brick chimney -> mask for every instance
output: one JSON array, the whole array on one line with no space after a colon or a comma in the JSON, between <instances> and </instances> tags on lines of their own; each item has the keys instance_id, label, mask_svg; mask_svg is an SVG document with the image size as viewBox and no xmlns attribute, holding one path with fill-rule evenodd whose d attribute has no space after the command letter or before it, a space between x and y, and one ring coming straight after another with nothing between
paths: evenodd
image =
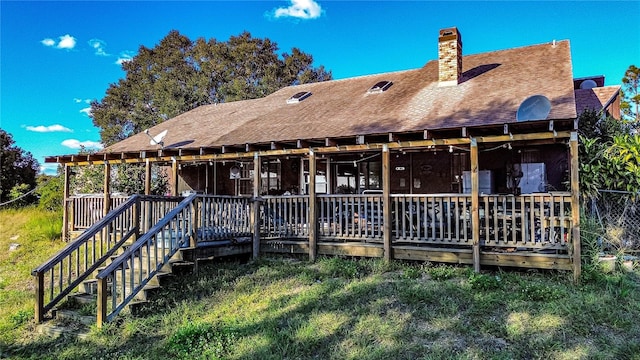
<instances>
[{"instance_id":1,"label":"brick chimney","mask_svg":"<svg viewBox=\"0 0 640 360\"><path fill-rule=\"evenodd\" d=\"M462 76L462 43L461 36L456 27L453 27L440 30L438 42L439 86L454 86L459 84Z\"/></svg>"}]
</instances>

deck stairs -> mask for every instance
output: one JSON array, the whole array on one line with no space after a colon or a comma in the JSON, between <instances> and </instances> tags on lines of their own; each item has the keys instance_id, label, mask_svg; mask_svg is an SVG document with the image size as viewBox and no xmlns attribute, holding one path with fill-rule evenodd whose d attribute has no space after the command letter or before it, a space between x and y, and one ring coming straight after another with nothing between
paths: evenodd
<instances>
[{"instance_id":1,"label":"deck stairs","mask_svg":"<svg viewBox=\"0 0 640 360\"><path fill-rule=\"evenodd\" d=\"M81 283L74 292L67 296L66 300L52 309L50 317L37 326L37 332L55 337L62 336L83 339L89 333L90 329L96 322L96 314L98 290L98 281L94 276L105 267L98 269L94 275ZM185 256L191 258L191 248L184 248L177 252L143 287L125 307L134 315L145 310L152 300L157 298L162 288L182 276L195 272L195 259L185 260ZM133 272L129 269L125 269L125 276L131 277ZM107 281L108 293L112 290L113 282ZM140 258L144 264L148 255L144 254ZM108 263L110 263L118 256L114 256ZM121 251L126 251L126 244Z\"/></svg>"},{"instance_id":2,"label":"deck stairs","mask_svg":"<svg viewBox=\"0 0 640 360\"><path fill-rule=\"evenodd\" d=\"M48 301L36 301L36 319L39 323L36 330L40 333L56 336L85 337L100 318L99 311L103 311L102 321L108 321L122 311L128 311L135 315L145 308L162 287L179 277L194 272L197 266L193 248L188 247L190 237L195 235L187 220L190 216L195 195L191 195L170 210L143 234L137 234L129 228L114 234L112 230L118 222L118 216L132 209L133 217L140 217L141 200L132 200L115 209L102 220L87 230L72 243L33 272L40 290L47 295L37 294L38 300L46 297ZM102 256L88 265L82 266L80 259L93 251L93 258L97 257L95 247L102 249ZM105 235L110 244L105 251L103 245L93 245L94 249L89 249L91 242L103 244ZM85 272L75 275L80 268L86 268ZM139 230L141 226L135 225L133 230ZM78 240L85 244L77 245ZM99 292L102 283L103 293Z\"/></svg>"}]
</instances>

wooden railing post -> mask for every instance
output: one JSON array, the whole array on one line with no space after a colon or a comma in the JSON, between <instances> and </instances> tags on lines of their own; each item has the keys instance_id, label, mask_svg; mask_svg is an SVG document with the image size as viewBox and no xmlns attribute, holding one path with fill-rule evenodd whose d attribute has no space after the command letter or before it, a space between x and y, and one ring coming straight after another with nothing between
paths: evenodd
<instances>
[{"instance_id":1,"label":"wooden railing post","mask_svg":"<svg viewBox=\"0 0 640 360\"><path fill-rule=\"evenodd\" d=\"M98 279L97 286L97 310L96 323L98 328L102 328L103 324L106 322L107 314L107 283L106 279Z\"/></svg>"},{"instance_id":2,"label":"wooden railing post","mask_svg":"<svg viewBox=\"0 0 640 360\"><path fill-rule=\"evenodd\" d=\"M309 260L312 262L316 261L317 253L317 237L318 221L316 211L316 156L314 151L310 149L309 154L309 225Z\"/></svg>"},{"instance_id":3,"label":"wooden railing post","mask_svg":"<svg viewBox=\"0 0 640 360\"><path fill-rule=\"evenodd\" d=\"M105 168L104 169L104 176L103 193L104 197L103 210L103 216L106 216L110 210L111 206L110 187L110 179L111 167L110 163L106 162L104 164Z\"/></svg>"},{"instance_id":4,"label":"wooden railing post","mask_svg":"<svg viewBox=\"0 0 640 360\"><path fill-rule=\"evenodd\" d=\"M141 220L140 222L141 214L141 200L139 196L138 196L134 205L132 209L132 223L133 227L135 230L135 232L133 236L133 240L134 242L140 237L141 233L141 226L140 228Z\"/></svg>"},{"instance_id":5,"label":"wooden railing post","mask_svg":"<svg viewBox=\"0 0 640 360\"><path fill-rule=\"evenodd\" d=\"M191 205L191 220L190 218L191 226L191 233L189 247L194 248L197 246L197 237L199 221L200 218L201 198L195 198Z\"/></svg>"},{"instance_id":6,"label":"wooden railing post","mask_svg":"<svg viewBox=\"0 0 640 360\"><path fill-rule=\"evenodd\" d=\"M35 299L35 312L34 316L36 323L41 323L44 319L44 274L43 272L36 273Z\"/></svg>"},{"instance_id":7,"label":"wooden railing post","mask_svg":"<svg viewBox=\"0 0 640 360\"><path fill-rule=\"evenodd\" d=\"M571 202L572 232L573 256L572 260L574 273L574 280L577 284L581 275L581 256L580 221L579 192L579 167L578 136L576 131L571 132L569 144L571 162L570 160Z\"/></svg>"},{"instance_id":8,"label":"wooden railing post","mask_svg":"<svg viewBox=\"0 0 640 360\"><path fill-rule=\"evenodd\" d=\"M479 178L478 151L478 147L476 138L471 138L470 151L471 175L471 215L473 254L473 263L475 272L480 272L480 236L479 229L480 231L479 220Z\"/></svg>"},{"instance_id":9,"label":"wooden railing post","mask_svg":"<svg viewBox=\"0 0 640 360\"><path fill-rule=\"evenodd\" d=\"M63 204L63 217L62 238L65 242L69 240L69 230L70 226L69 221L69 209L68 204L70 184L70 172L71 172L69 164L65 164L64 167Z\"/></svg>"},{"instance_id":10,"label":"wooden railing post","mask_svg":"<svg viewBox=\"0 0 640 360\"><path fill-rule=\"evenodd\" d=\"M384 260L389 262L392 258L391 233L391 199L390 192L391 194L390 183L390 155L388 145L384 144L382 151L382 175L383 205L383 238Z\"/></svg>"},{"instance_id":11,"label":"wooden railing post","mask_svg":"<svg viewBox=\"0 0 640 360\"><path fill-rule=\"evenodd\" d=\"M251 219L253 231L253 249L252 253L253 259L258 259L260 252L260 202L259 197L260 193L261 169L261 160L258 153L254 153L253 175L253 199L251 209Z\"/></svg>"}]
</instances>

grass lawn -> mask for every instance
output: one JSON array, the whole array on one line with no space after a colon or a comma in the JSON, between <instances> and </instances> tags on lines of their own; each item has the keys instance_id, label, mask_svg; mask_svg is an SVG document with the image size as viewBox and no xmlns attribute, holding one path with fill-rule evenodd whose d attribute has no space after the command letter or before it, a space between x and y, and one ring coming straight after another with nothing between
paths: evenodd
<instances>
[{"instance_id":1,"label":"grass lawn","mask_svg":"<svg viewBox=\"0 0 640 360\"><path fill-rule=\"evenodd\" d=\"M0 298L0 357L21 359L396 359L640 359L640 281L637 273L618 273L607 275L588 270L581 285L573 285L571 273L557 272L486 270L476 275L470 267L440 266L432 264L332 258L321 258L314 264L302 259L269 256L247 264L235 261L220 262L201 267L199 274L186 277L167 286L149 313L138 318L125 314L101 330L94 329L87 340L56 339L35 335L33 319L22 319L31 308L30 269L38 263L29 256L30 266L3 252L0 262L2 291ZM24 245L34 257L47 258L59 243L49 240L44 241L50 246ZM12 232L21 232L24 228L4 212L0 212L2 248L7 249L5 221L12 221ZM22 305L13 306L19 300L4 300L7 289L21 294ZM15 266L22 270L6 270Z\"/></svg>"}]
</instances>

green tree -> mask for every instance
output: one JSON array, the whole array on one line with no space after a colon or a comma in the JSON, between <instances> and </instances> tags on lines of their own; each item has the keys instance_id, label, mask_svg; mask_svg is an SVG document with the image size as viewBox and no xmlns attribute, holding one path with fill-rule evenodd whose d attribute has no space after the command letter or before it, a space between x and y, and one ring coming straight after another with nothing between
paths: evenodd
<instances>
[{"instance_id":1,"label":"green tree","mask_svg":"<svg viewBox=\"0 0 640 360\"><path fill-rule=\"evenodd\" d=\"M25 151L19 147L15 145L12 135L8 133L4 130L0 128L0 202L3 203L9 200L12 200L24 194L32 189L36 186L36 176L39 169L39 165L30 152ZM30 197L29 202L35 201L36 197Z\"/></svg>"},{"instance_id":2,"label":"green tree","mask_svg":"<svg viewBox=\"0 0 640 360\"><path fill-rule=\"evenodd\" d=\"M63 196L64 178L62 174L62 167L58 167L58 172L56 176L46 175L39 175L37 178L38 186L36 192L39 198L38 207L41 209L49 211L61 211L63 203Z\"/></svg>"},{"instance_id":3,"label":"green tree","mask_svg":"<svg viewBox=\"0 0 640 360\"><path fill-rule=\"evenodd\" d=\"M635 121L636 123L640 122L640 69L634 65L630 65L625 74L622 80L623 88L621 91L622 98L621 105L621 110L623 114L627 119Z\"/></svg>"},{"instance_id":4,"label":"green tree","mask_svg":"<svg viewBox=\"0 0 640 360\"><path fill-rule=\"evenodd\" d=\"M313 57L295 48L279 57L277 44L268 39L253 38L247 31L224 42L200 38L194 41L172 29L154 48L140 47L137 55L130 61L123 63L123 69L126 73L125 77L109 87L104 98L91 104L93 122L100 130L102 143L108 146L175 116L202 105L263 97L285 86L331 79L331 74L322 67L313 68Z\"/></svg>"},{"instance_id":5,"label":"green tree","mask_svg":"<svg viewBox=\"0 0 640 360\"><path fill-rule=\"evenodd\" d=\"M608 117L602 117L594 111L584 111L579 118L579 131L580 145L579 152L580 174L580 189L584 202L599 196L598 189L627 191L634 193L640 192L640 136L630 134L633 127L627 122L618 120Z\"/></svg>"}]
</instances>

